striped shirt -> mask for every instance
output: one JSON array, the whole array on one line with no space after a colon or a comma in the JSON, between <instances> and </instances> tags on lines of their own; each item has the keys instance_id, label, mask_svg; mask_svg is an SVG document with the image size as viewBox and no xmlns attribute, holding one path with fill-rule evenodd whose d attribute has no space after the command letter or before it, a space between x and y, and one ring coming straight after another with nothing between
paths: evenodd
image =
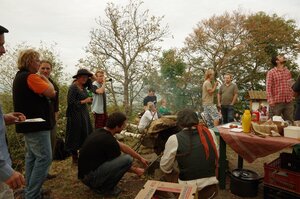
<instances>
[{"instance_id":1,"label":"striped shirt","mask_svg":"<svg viewBox=\"0 0 300 199\"><path fill-rule=\"evenodd\" d=\"M287 68L279 69L276 67L267 72L266 86L267 96L267 99L269 104L283 103L290 102L293 100L293 91L290 84L291 78L291 74L289 70Z\"/></svg>"}]
</instances>

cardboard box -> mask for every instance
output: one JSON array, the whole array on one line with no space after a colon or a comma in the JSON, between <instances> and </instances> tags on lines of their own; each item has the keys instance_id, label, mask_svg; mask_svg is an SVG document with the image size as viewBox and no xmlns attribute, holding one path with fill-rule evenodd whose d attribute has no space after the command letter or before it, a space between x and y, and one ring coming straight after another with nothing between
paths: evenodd
<instances>
[{"instance_id":1,"label":"cardboard box","mask_svg":"<svg viewBox=\"0 0 300 199\"><path fill-rule=\"evenodd\" d=\"M160 181L148 180L145 184L143 188L138 194L135 198L136 199L145 199L160 198L155 195L164 194L166 194L171 193L177 197L175 198L182 199L194 199L198 198L197 195L197 189L196 185L181 185L177 183L162 182Z\"/></svg>"},{"instance_id":2,"label":"cardboard box","mask_svg":"<svg viewBox=\"0 0 300 199\"><path fill-rule=\"evenodd\" d=\"M298 139L300 140L300 127L296 126L289 126L285 128L284 129L284 137L286 137Z\"/></svg>"}]
</instances>

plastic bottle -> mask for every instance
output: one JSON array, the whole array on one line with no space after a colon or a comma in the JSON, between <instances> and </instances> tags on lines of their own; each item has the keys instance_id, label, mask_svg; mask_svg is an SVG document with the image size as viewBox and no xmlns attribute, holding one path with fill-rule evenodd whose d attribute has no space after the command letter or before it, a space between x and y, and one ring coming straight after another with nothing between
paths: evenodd
<instances>
[{"instance_id":1,"label":"plastic bottle","mask_svg":"<svg viewBox=\"0 0 300 199\"><path fill-rule=\"evenodd\" d=\"M89 97L93 98L93 94L91 90L87 90L88 94L88 98ZM92 104L92 102L87 103L90 104Z\"/></svg>"},{"instance_id":2,"label":"plastic bottle","mask_svg":"<svg viewBox=\"0 0 300 199\"><path fill-rule=\"evenodd\" d=\"M252 121L257 122L261 121L260 120L260 113L257 111L253 111L252 114Z\"/></svg>"},{"instance_id":3,"label":"plastic bottle","mask_svg":"<svg viewBox=\"0 0 300 199\"><path fill-rule=\"evenodd\" d=\"M242 118L242 128L244 133L250 133L251 125L251 115L250 110L245 110L243 115Z\"/></svg>"}]
</instances>

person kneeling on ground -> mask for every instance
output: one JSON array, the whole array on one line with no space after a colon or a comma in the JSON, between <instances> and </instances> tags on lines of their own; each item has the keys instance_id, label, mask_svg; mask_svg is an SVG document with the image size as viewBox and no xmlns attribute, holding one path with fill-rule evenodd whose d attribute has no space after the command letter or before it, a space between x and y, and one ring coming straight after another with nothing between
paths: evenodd
<instances>
[{"instance_id":1,"label":"person kneeling on ground","mask_svg":"<svg viewBox=\"0 0 300 199\"><path fill-rule=\"evenodd\" d=\"M151 124L151 122L159 118L158 117L158 116L156 108L154 103L152 102L148 102L147 107L148 107L146 111L144 113L139 122L138 127L139 132L144 132L145 129L149 128L149 127Z\"/></svg>"},{"instance_id":2,"label":"person kneeling on ground","mask_svg":"<svg viewBox=\"0 0 300 199\"><path fill-rule=\"evenodd\" d=\"M170 136L165 145L165 149L160 163L160 167L163 172L170 175L172 173L175 160L177 160L179 169L179 178L178 180L179 184L184 184L188 185L193 184L197 185L198 193L199 198L213 198L218 194L218 189L216 185L218 182L216 175L218 159L218 145L214 133L198 123L199 121L196 113L190 109L184 109L177 114L177 124L183 128L180 132L174 135Z\"/></svg>"},{"instance_id":3,"label":"person kneeling on ground","mask_svg":"<svg viewBox=\"0 0 300 199\"><path fill-rule=\"evenodd\" d=\"M144 173L144 169L133 166L132 163L134 158L138 159L145 167L148 166L148 162L142 156L137 153L127 145L116 140L114 135L120 133L125 127L127 118L122 112L116 112L109 115L105 128L97 129L87 138L80 151L78 163L78 178L86 185L99 194L107 196L117 196L122 190L116 186L127 171L131 171L140 176ZM121 154L121 151L126 154Z\"/></svg>"}]
</instances>

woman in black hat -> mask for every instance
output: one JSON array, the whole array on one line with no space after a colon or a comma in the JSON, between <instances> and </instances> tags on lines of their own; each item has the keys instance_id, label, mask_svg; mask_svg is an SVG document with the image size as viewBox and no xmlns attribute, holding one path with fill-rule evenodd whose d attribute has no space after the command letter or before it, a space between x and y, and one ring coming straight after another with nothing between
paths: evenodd
<instances>
[{"instance_id":1,"label":"woman in black hat","mask_svg":"<svg viewBox=\"0 0 300 199\"><path fill-rule=\"evenodd\" d=\"M66 150L72 154L72 159L74 164L77 164L78 160L78 155L77 151L80 149L86 138L92 131L92 127L89 115L87 104L92 102L92 98L88 96L88 91L86 87L86 83L88 82L89 78L93 76L88 70L84 69L79 69L77 73L73 78L75 79L70 87L69 87L67 100L68 104L66 114L67 118L66 137Z\"/></svg>"}]
</instances>

